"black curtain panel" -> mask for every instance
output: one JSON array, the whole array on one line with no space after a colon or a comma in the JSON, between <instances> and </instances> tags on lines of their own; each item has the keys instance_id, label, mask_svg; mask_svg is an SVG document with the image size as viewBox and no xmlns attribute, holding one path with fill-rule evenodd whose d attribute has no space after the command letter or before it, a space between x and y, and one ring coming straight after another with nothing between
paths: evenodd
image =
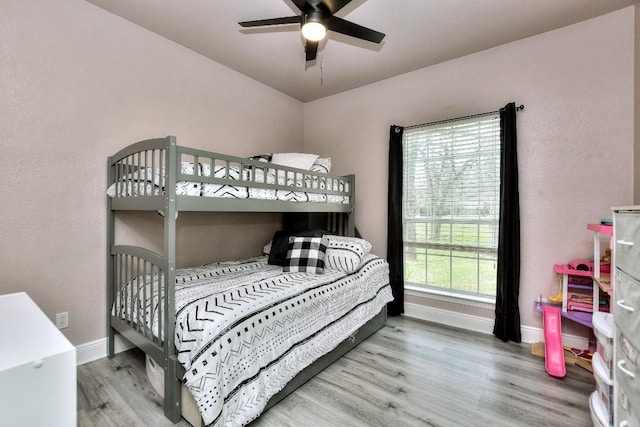
<instances>
[{"instance_id":1,"label":"black curtain panel","mask_svg":"<svg viewBox=\"0 0 640 427\"><path fill-rule=\"evenodd\" d=\"M518 302L519 296L520 262L520 227L517 152L516 111L515 103L510 103L500 110L501 146L500 200L499 233L497 271L497 286L495 316L494 335L504 341L521 342L521 332L520 315Z\"/></svg>"},{"instance_id":2,"label":"black curtain panel","mask_svg":"<svg viewBox=\"0 0 640 427\"><path fill-rule=\"evenodd\" d=\"M390 129L389 156L388 203L387 259L390 269L390 283L394 299L387 306L388 315L394 316L404 314L404 277L403 254L403 232L402 199L403 185L402 181L403 171L403 154L402 145L403 127L392 125Z\"/></svg>"}]
</instances>

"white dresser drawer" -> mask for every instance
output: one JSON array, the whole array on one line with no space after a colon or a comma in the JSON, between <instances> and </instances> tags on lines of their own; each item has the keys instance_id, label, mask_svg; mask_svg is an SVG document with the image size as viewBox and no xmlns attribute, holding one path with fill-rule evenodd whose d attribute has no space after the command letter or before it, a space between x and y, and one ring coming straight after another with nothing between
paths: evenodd
<instances>
[{"instance_id":1,"label":"white dresser drawer","mask_svg":"<svg viewBox=\"0 0 640 427\"><path fill-rule=\"evenodd\" d=\"M640 279L640 212L626 212L622 211L615 214L615 263L617 268L625 272L635 278Z\"/></svg>"},{"instance_id":2,"label":"white dresser drawer","mask_svg":"<svg viewBox=\"0 0 640 427\"><path fill-rule=\"evenodd\" d=\"M617 331L615 360L614 367L616 380L620 388L624 390L631 405L635 408L640 408L640 350L629 341L624 333Z\"/></svg>"},{"instance_id":3,"label":"white dresser drawer","mask_svg":"<svg viewBox=\"0 0 640 427\"><path fill-rule=\"evenodd\" d=\"M615 265L612 302L615 328L614 341L614 394L613 398L614 408L614 427L640 427L640 265L640 206L629 206L627 207L613 208L614 214L614 226L615 246L612 251Z\"/></svg>"},{"instance_id":4,"label":"white dresser drawer","mask_svg":"<svg viewBox=\"0 0 640 427\"><path fill-rule=\"evenodd\" d=\"M638 414L636 408L632 406L625 391L621 388L619 388L617 398L615 399L617 422L614 427L640 427Z\"/></svg>"},{"instance_id":5,"label":"white dresser drawer","mask_svg":"<svg viewBox=\"0 0 640 427\"><path fill-rule=\"evenodd\" d=\"M632 278L620 270L616 270L614 290L614 320L619 330L623 331L634 346L640 349L640 282Z\"/></svg>"}]
</instances>

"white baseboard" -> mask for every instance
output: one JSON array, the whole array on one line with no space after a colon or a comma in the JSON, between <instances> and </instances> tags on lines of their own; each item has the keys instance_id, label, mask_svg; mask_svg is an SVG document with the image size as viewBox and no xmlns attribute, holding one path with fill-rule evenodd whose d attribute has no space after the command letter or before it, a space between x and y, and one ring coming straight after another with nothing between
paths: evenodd
<instances>
[{"instance_id":1,"label":"white baseboard","mask_svg":"<svg viewBox=\"0 0 640 427\"><path fill-rule=\"evenodd\" d=\"M108 339L104 338L98 340L76 346L76 350L77 366L82 365L102 358L107 357L107 351ZM114 347L115 353L117 353L128 350L134 347L134 345L120 335L116 335L115 338Z\"/></svg>"},{"instance_id":2,"label":"white baseboard","mask_svg":"<svg viewBox=\"0 0 640 427\"><path fill-rule=\"evenodd\" d=\"M460 313L412 303L405 303L405 316L481 333L490 335L493 333L494 319ZM82 365L106 357L108 340L105 338L76 346L77 358L77 365ZM521 326L521 332L522 342L529 343L544 341L544 333L542 329L528 326ZM588 338L567 334L563 334L563 343L568 346L583 349L588 347ZM135 346L120 335L116 335L115 344L115 352L117 353L131 349Z\"/></svg>"},{"instance_id":3,"label":"white baseboard","mask_svg":"<svg viewBox=\"0 0 640 427\"><path fill-rule=\"evenodd\" d=\"M412 303L405 303L405 316L472 331L487 334L493 334L494 320L489 318L460 313ZM521 333L522 342L527 343L541 342L544 341L544 332L542 329L528 326L521 326ZM564 345L577 348L584 349L588 347L588 338L569 334L562 334Z\"/></svg>"}]
</instances>

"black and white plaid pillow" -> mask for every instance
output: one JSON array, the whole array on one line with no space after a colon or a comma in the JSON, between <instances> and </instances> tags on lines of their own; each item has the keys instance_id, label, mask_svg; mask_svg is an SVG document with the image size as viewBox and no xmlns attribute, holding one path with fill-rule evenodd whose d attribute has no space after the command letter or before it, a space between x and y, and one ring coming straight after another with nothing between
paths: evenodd
<instances>
[{"instance_id":1,"label":"black and white plaid pillow","mask_svg":"<svg viewBox=\"0 0 640 427\"><path fill-rule=\"evenodd\" d=\"M283 267L283 271L288 272L305 272L315 274L322 274L324 271L324 261L327 243L323 237L299 237L293 236L289 238L289 242L285 265Z\"/></svg>"}]
</instances>

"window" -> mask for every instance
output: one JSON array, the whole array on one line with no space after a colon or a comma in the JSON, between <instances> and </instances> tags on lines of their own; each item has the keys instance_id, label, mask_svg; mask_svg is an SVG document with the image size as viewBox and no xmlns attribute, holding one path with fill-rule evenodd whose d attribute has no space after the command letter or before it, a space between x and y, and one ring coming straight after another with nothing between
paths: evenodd
<instances>
[{"instance_id":1,"label":"window","mask_svg":"<svg viewBox=\"0 0 640 427\"><path fill-rule=\"evenodd\" d=\"M420 288L426 291L444 291L448 293L478 297L491 297L496 295L496 279L499 218L500 164L500 120L498 112L460 119L406 128L403 135L403 192L404 268L406 285Z\"/></svg>"}]
</instances>

